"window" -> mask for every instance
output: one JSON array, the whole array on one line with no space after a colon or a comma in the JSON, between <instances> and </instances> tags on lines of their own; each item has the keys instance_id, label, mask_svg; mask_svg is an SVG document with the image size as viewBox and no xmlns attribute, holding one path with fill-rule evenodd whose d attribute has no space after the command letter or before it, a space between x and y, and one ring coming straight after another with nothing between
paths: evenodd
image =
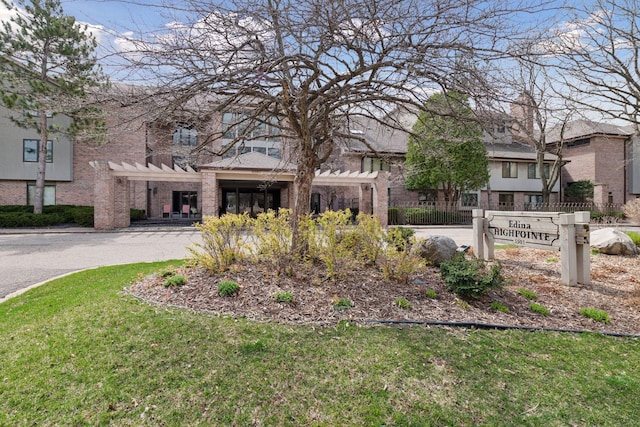
<instances>
[{"instance_id":1,"label":"window","mask_svg":"<svg viewBox=\"0 0 640 427\"><path fill-rule=\"evenodd\" d=\"M275 117L252 117L245 114L228 112L223 113L222 122L223 139L241 139L261 141L279 141L280 131L278 124L278 119Z\"/></svg>"},{"instance_id":2,"label":"window","mask_svg":"<svg viewBox=\"0 0 640 427\"><path fill-rule=\"evenodd\" d=\"M279 159L281 159L281 152L280 148L269 148L268 151L268 156L273 157Z\"/></svg>"},{"instance_id":3,"label":"window","mask_svg":"<svg viewBox=\"0 0 640 427\"><path fill-rule=\"evenodd\" d=\"M279 145L279 143L263 142L259 142L249 143L251 142L244 143L237 147L232 147L221 156L224 158L232 158L239 154L243 154L251 152L255 152L259 153L264 154L277 159L281 159L281 149L278 147L274 147L271 145Z\"/></svg>"},{"instance_id":4,"label":"window","mask_svg":"<svg viewBox=\"0 0 640 427\"><path fill-rule=\"evenodd\" d=\"M24 139L23 142L23 162L38 162L39 154L39 145L40 141L35 139ZM52 146L52 141L48 139L46 149L46 162L51 163L53 159Z\"/></svg>"},{"instance_id":5,"label":"window","mask_svg":"<svg viewBox=\"0 0 640 427\"><path fill-rule=\"evenodd\" d=\"M517 168L518 164L515 162L510 162L506 161L508 162L502 162L502 177L505 178L516 178L518 177Z\"/></svg>"},{"instance_id":6,"label":"window","mask_svg":"<svg viewBox=\"0 0 640 427\"><path fill-rule=\"evenodd\" d=\"M223 114L222 121L223 139L238 141L238 147L233 147L224 154L222 158L230 158L240 154L251 152L261 153L277 159L281 159L280 132L278 125L278 119L274 117L270 118L260 117L254 118L244 114L227 112Z\"/></svg>"},{"instance_id":7,"label":"window","mask_svg":"<svg viewBox=\"0 0 640 427\"><path fill-rule=\"evenodd\" d=\"M56 193L56 189L55 185L45 185L44 190L43 205L55 205ZM29 205L33 206L35 198L35 184L27 184L27 201Z\"/></svg>"},{"instance_id":8,"label":"window","mask_svg":"<svg viewBox=\"0 0 640 427\"><path fill-rule=\"evenodd\" d=\"M390 170L389 163L379 158L375 157L366 157L362 159L362 172L388 171Z\"/></svg>"},{"instance_id":9,"label":"window","mask_svg":"<svg viewBox=\"0 0 640 427\"><path fill-rule=\"evenodd\" d=\"M528 163L528 179L540 179L541 175L540 174L540 170L537 164L538 163ZM545 176L548 178L550 174L550 165L548 164L544 164L544 168Z\"/></svg>"},{"instance_id":10,"label":"window","mask_svg":"<svg viewBox=\"0 0 640 427\"><path fill-rule=\"evenodd\" d=\"M543 198L542 194L526 194L524 195L525 207L527 209L535 209L541 207L543 203Z\"/></svg>"},{"instance_id":11,"label":"window","mask_svg":"<svg viewBox=\"0 0 640 427\"><path fill-rule=\"evenodd\" d=\"M419 204L430 204L436 202L438 198L438 194L436 190L430 190L423 192L419 192L418 196Z\"/></svg>"},{"instance_id":12,"label":"window","mask_svg":"<svg viewBox=\"0 0 640 427\"><path fill-rule=\"evenodd\" d=\"M197 146L197 130L191 126L182 125L177 128L174 132L172 136L172 143L178 145Z\"/></svg>"},{"instance_id":13,"label":"window","mask_svg":"<svg viewBox=\"0 0 640 427\"><path fill-rule=\"evenodd\" d=\"M463 193L461 194L460 203L461 207L464 208L478 207L479 206L478 199L479 201L478 193Z\"/></svg>"},{"instance_id":14,"label":"window","mask_svg":"<svg viewBox=\"0 0 640 427\"><path fill-rule=\"evenodd\" d=\"M514 206L514 194L512 193L500 193L498 203L499 201L499 209L502 210L513 210Z\"/></svg>"}]
</instances>

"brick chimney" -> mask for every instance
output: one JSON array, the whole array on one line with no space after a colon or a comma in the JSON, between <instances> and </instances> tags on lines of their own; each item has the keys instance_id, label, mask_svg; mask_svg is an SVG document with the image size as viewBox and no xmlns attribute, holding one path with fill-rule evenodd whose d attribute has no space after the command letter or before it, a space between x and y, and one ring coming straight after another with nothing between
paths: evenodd
<instances>
[{"instance_id":1,"label":"brick chimney","mask_svg":"<svg viewBox=\"0 0 640 427\"><path fill-rule=\"evenodd\" d=\"M535 103L530 93L526 91L524 91L510 105L510 114L513 119L512 130L513 140L523 143L531 144L532 142L534 127L534 109Z\"/></svg>"}]
</instances>

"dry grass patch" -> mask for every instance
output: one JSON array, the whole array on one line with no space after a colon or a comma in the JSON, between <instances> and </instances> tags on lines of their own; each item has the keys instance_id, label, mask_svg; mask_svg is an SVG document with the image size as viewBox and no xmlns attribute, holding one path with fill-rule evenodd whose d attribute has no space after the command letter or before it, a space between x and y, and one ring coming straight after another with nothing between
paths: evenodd
<instances>
[{"instance_id":1,"label":"dry grass patch","mask_svg":"<svg viewBox=\"0 0 640 427\"><path fill-rule=\"evenodd\" d=\"M562 295L564 292L561 286L553 284L550 284L546 285L541 285L537 287L537 289L541 294L556 295Z\"/></svg>"}]
</instances>

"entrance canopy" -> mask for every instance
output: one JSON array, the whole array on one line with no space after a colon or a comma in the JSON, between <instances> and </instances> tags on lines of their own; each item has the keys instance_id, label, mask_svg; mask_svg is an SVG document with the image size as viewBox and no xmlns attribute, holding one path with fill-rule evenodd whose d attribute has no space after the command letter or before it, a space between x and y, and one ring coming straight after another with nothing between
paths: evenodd
<instances>
[{"instance_id":1,"label":"entrance canopy","mask_svg":"<svg viewBox=\"0 0 640 427\"><path fill-rule=\"evenodd\" d=\"M296 191L293 183L295 176L295 168L292 164L258 153L250 152L236 157L200 166L198 172L187 166L184 170L176 165L172 168L163 164L159 167L151 164L145 166L138 163L130 164L125 162L117 163L109 161L93 161L89 163L96 171L94 212L94 228L99 229L108 229L130 226L128 181L200 182L202 186L202 215L217 215L219 206L219 184L221 180L286 182L290 184L292 191ZM312 185L347 186L360 186L361 199L370 195L369 189L374 188L373 197L373 212L379 217L382 224L386 226L388 199L387 190L388 172L317 171Z\"/></svg>"}]
</instances>

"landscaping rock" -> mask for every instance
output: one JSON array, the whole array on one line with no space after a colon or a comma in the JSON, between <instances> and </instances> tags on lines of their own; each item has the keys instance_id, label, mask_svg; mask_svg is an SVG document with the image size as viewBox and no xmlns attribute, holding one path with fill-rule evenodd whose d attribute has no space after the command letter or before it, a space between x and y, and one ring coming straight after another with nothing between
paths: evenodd
<instances>
[{"instance_id":1,"label":"landscaping rock","mask_svg":"<svg viewBox=\"0 0 640 427\"><path fill-rule=\"evenodd\" d=\"M453 258L456 254L458 247L454 240L449 237L435 235L437 236L430 236L424 239L419 240L414 246L413 250L419 256L436 266L438 266L443 262L447 261Z\"/></svg>"},{"instance_id":2,"label":"landscaping rock","mask_svg":"<svg viewBox=\"0 0 640 427\"><path fill-rule=\"evenodd\" d=\"M613 228L604 228L591 231L590 236L590 246L595 249L597 249L600 253L612 255L638 255L638 248L630 237L621 231Z\"/></svg>"}]
</instances>

